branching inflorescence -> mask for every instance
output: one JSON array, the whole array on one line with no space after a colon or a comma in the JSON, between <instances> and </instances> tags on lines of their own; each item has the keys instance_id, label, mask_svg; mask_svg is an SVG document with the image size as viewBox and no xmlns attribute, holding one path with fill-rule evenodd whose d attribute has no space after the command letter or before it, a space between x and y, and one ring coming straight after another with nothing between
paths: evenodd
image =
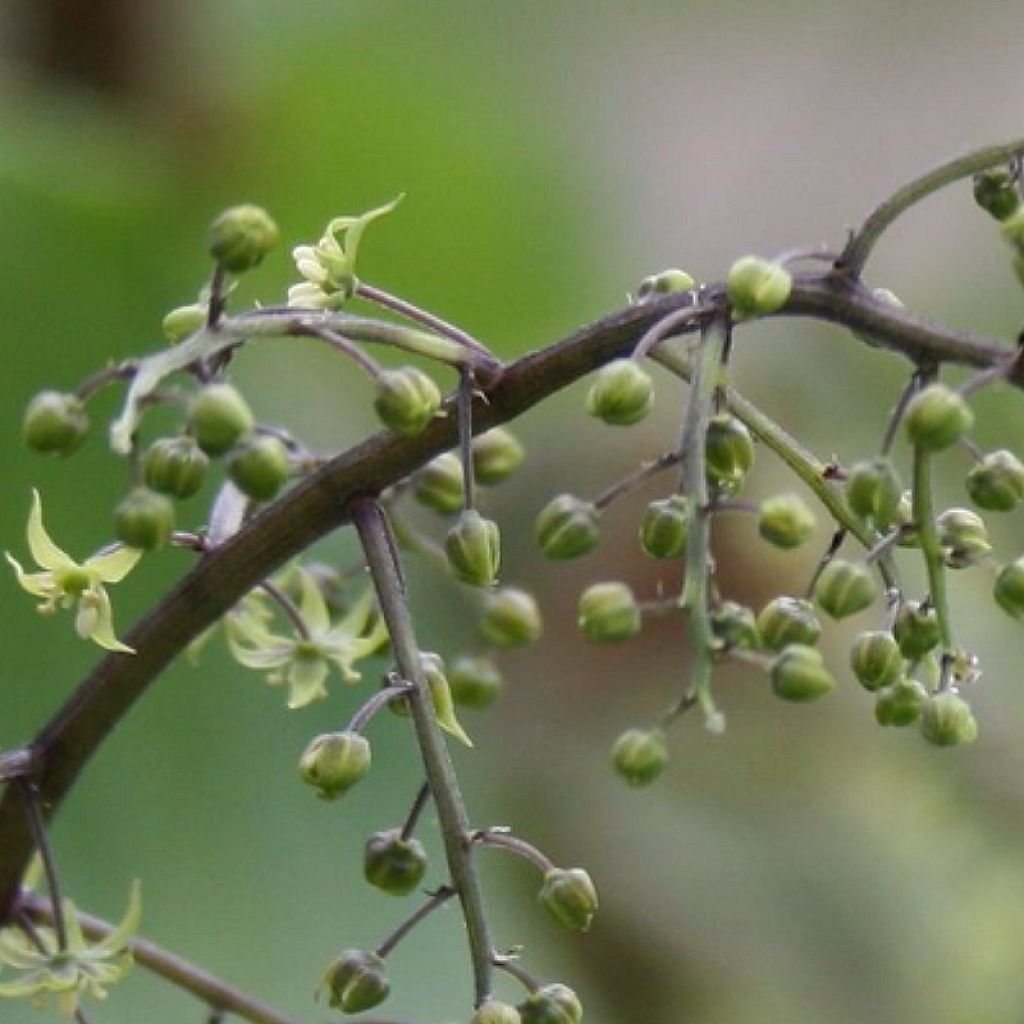
<instances>
[{"instance_id":1,"label":"branching inflorescence","mask_svg":"<svg viewBox=\"0 0 1024 1024\"><path fill-rule=\"evenodd\" d=\"M536 542L553 560L581 557L598 545L605 510L642 483L671 473L676 482L647 507L637 528L641 550L678 572L670 591L645 600L620 580L595 582L579 596L579 627L594 643L623 643L653 614L685 619L691 666L651 725L627 729L612 745L612 766L629 785L649 785L668 764L669 730L692 708L715 734L727 725L714 700L714 669L733 659L765 673L774 694L787 701L814 701L836 686L818 648L822 615L839 621L877 606L878 622L853 639L849 662L883 726L917 725L925 740L943 747L973 742L978 728L965 693L979 675L978 658L956 635L947 597L949 573L980 564L993 567L995 602L1015 618L1024 617L1024 559L995 564L982 515L970 508L935 509L932 482L937 457L956 444L975 455L966 490L975 509L1006 513L1024 502L1024 465L1008 449L982 453L966 438L974 420L968 400L992 382L1024 383L1018 347L952 329L910 314L891 292L864 287L859 278L875 241L905 209L940 187L973 175L975 200L999 222L1024 282L1024 215L1019 176L1023 139L951 162L902 189L875 212L839 255L804 251L736 260L721 284L701 284L680 269L645 278L631 306L508 365L463 330L356 277L357 254L366 229L397 204L330 221L319 242L293 251L300 277L285 305L228 313L232 277L255 268L277 240L278 228L260 207L225 210L210 228L214 273L197 300L166 315L167 349L99 370L71 392L42 391L26 409L24 440L39 453L68 456L89 432L87 401L102 388L126 381L125 403L110 429L110 447L128 463L129 491L114 511L114 542L78 562L46 533L39 494L33 496L26 537L35 573L9 555L18 583L49 613L74 605L76 631L110 652L33 741L0 755L0 779L8 783L0 814L0 962L20 975L0 982L0 995L57 996L59 1006L83 1021L80 994L100 995L134 958L207 1003L215 1020L227 1012L260 1024L288 1024L288 1017L131 933L138 921L137 895L118 929L79 913L63 898L45 824L94 750L170 660L183 651L196 658L218 622L234 659L286 687L290 709L328 697L334 676L358 684L364 661L388 649L393 663L347 724L311 739L299 762L299 775L325 800L337 799L372 772L371 723L386 708L409 719L425 773L404 823L370 836L364 852L364 877L380 891L402 898L419 891L430 867L416 834L425 803L433 802L443 842L445 870L417 907L373 949L342 949L323 972L321 990L328 1003L349 1014L376 1007L388 996L387 961L421 920L451 899L459 901L474 979L474 1024L577 1024L583 1009L570 987L537 981L492 935L475 860L490 847L521 855L541 871L540 903L566 929L586 930L599 906L597 892L586 870L561 867L508 829L472 826L444 734L471 746L458 710L489 705L502 687L499 652L538 640L542 615L527 589L503 584L499 526L480 512L478 496L517 471L525 451L503 424L593 370L586 411L611 425L625 428L645 418L655 400L649 360L689 383L678 443L593 497L557 494L538 512ZM833 321L867 342L904 353L912 369L877 451L850 466L822 461L741 395L731 379L736 334L763 317L791 315ZM229 378L232 361L254 341L300 337L321 340L373 379L376 411L387 429L341 455L320 457L282 425L262 423ZM817 532L816 502L831 523L832 538L803 591L780 594L756 611L721 594L714 572L714 524L722 514L754 514L763 540L786 551L809 543ZM479 601L481 646L450 661L419 646L405 583L406 554L442 566ZM117 635L108 591L149 552L167 544L196 552L196 566L172 592L123 636ZM813 500L794 489L754 503L740 496L760 445L778 454ZM355 527L364 557L345 570L301 557L317 539L348 522ZM217 463L226 476L200 529L180 529L178 504L200 492ZM417 531L404 512L410 500L453 520L440 540ZM179 431L146 440L146 410L158 404L181 410ZM919 559L927 588L916 594L902 586L901 560ZM911 449L912 477L905 489L890 455L902 436ZM366 350L375 344L411 354L418 362L386 367ZM496 970L528 989L519 1005L499 1000ZM974 367L977 373L956 389L938 380L944 363ZM447 400L423 362L449 366L458 382ZM24 874L32 849L39 851L47 885L37 893ZM401 318L380 320L347 311L357 297Z\"/></svg>"}]
</instances>

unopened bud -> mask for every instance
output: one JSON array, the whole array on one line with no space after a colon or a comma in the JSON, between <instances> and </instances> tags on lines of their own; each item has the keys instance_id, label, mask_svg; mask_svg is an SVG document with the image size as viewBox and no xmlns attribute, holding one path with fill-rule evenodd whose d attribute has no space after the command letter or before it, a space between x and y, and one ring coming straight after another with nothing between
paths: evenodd
<instances>
[{"instance_id":1,"label":"unopened bud","mask_svg":"<svg viewBox=\"0 0 1024 1024\"><path fill-rule=\"evenodd\" d=\"M665 499L657 499L647 506L639 528L640 543L644 551L653 558L662 559L671 559L679 557L685 553L689 523L689 504L685 496L677 494Z\"/></svg>"},{"instance_id":2,"label":"unopened bud","mask_svg":"<svg viewBox=\"0 0 1024 1024\"><path fill-rule=\"evenodd\" d=\"M254 417L246 401L234 387L225 383L208 385L198 392L192 401L189 420L192 433L200 447L208 455L217 456L225 453L250 432L254 424Z\"/></svg>"},{"instance_id":3,"label":"unopened bud","mask_svg":"<svg viewBox=\"0 0 1024 1024\"><path fill-rule=\"evenodd\" d=\"M981 172L973 176L973 194L978 205L998 221L1005 221L1015 213L1021 205L1021 198L1015 178L1008 167L996 167Z\"/></svg>"},{"instance_id":4,"label":"unopened bud","mask_svg":"<svg viewBox=\"0 0 1024 1024\"><path fill-rule=\"evenodd\" d=\"M814 596L824 611L835 619L845 618L865 609L876 599L878 588L874 575L868 565L833 558L823 569L814 588Z\"/></svg>"},{"instance_id":5,"label":"unopened bud","mask_svg":"<svg viewBox=\"0 0 1024 1024\"><path fill-rule=\"evenodd\" d=\"M882 631L869 631L859 634L855 639L850 652L851 667L858 681L869 691L875 691L896 683L904 676L904 656L895 638L891 633Z\"/></svg>"},{"instance_id":6,"label":"unopened bud","mask_svg":"<svg viewBox=\"0 0 1024 1024\"><path fill-rule=\"evenodd\" d=\"M473 509L463 512L446 536L445 549L449 566L456 578L474 586L489 587L495 584L500 563L500 533L496 523L483 517Z\"/></svg>"},{"instance_id":7,"label":"unopened bud","mask_svg":"<svg viewBox=\"0 0 1024 1024\"><path fill-rule=\"evenodd\" d=\"M851 467L844 486L848 506L854 514L872 525L880 532L886 532L899 521L899 511L903 490L899 477L891 461L886 458L878 458L857 462Z\"/></svg>"},{"instance_id":8,"label":"unopened bud","mask_svg":"<svg viewBox=\"0 0 1024 1024\"><path fill-rule=\"evenodd\" d=\"M538 898L541 903L562 926L570 930L583 932L589 929L592 919L598 908L598 897L596 889L588 873L581 868L567 869L553 868L545 874Z\"/></svg>"},{"instance_id":9,"label":"unopened bud","mask_svg":"<svg viewBox=\"0 0 1024 1024\"><path fill-rule=\"evenodd\" d=\"M612 763L616 773L631 786L640 787L650 784L662 773L668 762L668 754L664 732L660 729L644 730L634 728L622 733L615 742L612 748Z\"/></svg>"},{"instance_id":10,"label":"unopened bud","mask_svg":"<svg viewBox=\"0 0 1024 1024\"><path fill-rule=\"evenodd\" d=\"M742 257L733 263L726 276L726 294L734 313L739 317L744 317L769 314L781 308L788 299L792 286L792 277L784 266L762 258L750 255Z\"/></svg>"},{"instance_id":11,"label":"unopened bud","mask_svg":"<svg viewBox=\"0 0 1024 1024\"><path fill-rule=\"evenodd\" d=\"M877 696L874 711L876 721L882 726L905 727L917 721L924 703L928 695L921 683L913 679L904 678L893 685L879 692Z\"/></svg>"},{"instance_id":12,"label":"unopened bud","mask_svg":"<svg viewBox=\"0 0 1024 1024\"><path fill-rule=\"evenodd\" d=\"M413 493L416 500L427 508L444 515L452 514L460 510L464 503L464 481L461 463L455 454L448 452L437 456L415 475Z\"/></svg>"},{"instance_id":13,"label":"unopened bud","mask_svg":"<svg viewBox=\"0 0 1024 1024\"><path fill-rule=\"evenodd\" d=\"M945 562L950 568L962 568L976 565L991 553L992 547L988 540L987 528L983 519L977 514L967 509L955 508L946 510L937 517L936 525L939 542L942 548Z\"/></svg>"},{"instance_id":14,"label":"unopened bud","mask_svg":"<svg viewBox=\"0 0 1024 1024\"><path fill-rule=\"evenodd\" d=\"M726 494L733 494L740 490L754 462L754 442L746 426L736 418L727 414L712 416L708 424L706 439L706 473L709 484L717 491Z\"/></svg>"},{"instance_id":15,"label":"unopened bud","mask_svg":"<svg viewBox=\"0 0 1024 1024\"><path fill-rule=\"evenodd\" d=\"M215 260L228 270L237 273L243 272L257 266L278 241L279 230L276 224L265 210L258 206L248 204L232 207L222 212L212 223L209 230L209 249Z\"/></svg>"},{"instance_id":16,"label":"unopened bud","mask_svg":"<svg viewBox=\"0 0 1024 1024\"><path fill-rule=\"evenodd\" d=\"M1024 500L1024 464L1011 452L1005 449L986 454L970 471L966 479L967 490L973 502L981 508L991 511L1012 511Z\"/></svg>"},{"instance_id":17,"label":"unopened bud","mask_svg":"<svg viewBox=\"0 0 1024 1024\"><path fill-rule=\"evenodd\" d=\"M978 733L978 726L968 703L956 694L951 692L942 692L929 697L922 706L920 716L920 729L923 736L928 742L938 746L953 746L970 744L976 740Z\"/></svg>"},{"instance_id":18,"label":"unopened bud","mask_svg":"<svg viewBox=\"0 0 1024 1024\"><path fill-rule=\"evenodd\" d=\"M495 427L476 437L472 443L472 457L475 479L480 485L491 486L499 484L512 475L521 465L525 457L525 450L513 433L503 427Z\"/></svg>"},{"instance_id":19,"label":"unopened bud","mask_svg":"<svg viewBox=\"0 0 1024 1024\"><path fill-rule=\"evenodd\" d=\"M619 582L606 582L592 585L581 594L578 607L578 626L589 639L599 642L621 642L638 632L641 626L641 613L632 591L626 584Z\"/></svg>"},{"instance_id":20,"label":"unopened bud","mask_svg":"<svg viewBox=\"0 0 1024 1024\"><path fill-rule=\"evenodd\" d=\"M718 642L728 649L737 648L753 649L760 645L760 638L754 613L750 608L733 601L727 600L711 611L710 618L712 632Z\"/></svg>"},{"instance_id":21,"label":"unopened bud","mask_svg":"<svg viewBox=\"0 0 1024 1024\"><path fill-rule=\"evenodd\" d=\"M903 657L913 662L918 661L937 646L940 640L941 632L937 614L932 606L913 601L906 601L898 608L893 628L893 633Z\"/></svg>"},{"instance_id":22,"label":"unopened bud","mask_svg":"<svg viewBox=\"0 0 1024 1024\"><path fill-rule=\"evenodd\" d=\"M531 993L518 1007L522 1024L580 1024L583 1014L582 1006L574 991L567 986L559 983L543 985Z\"/></svg>"},{"instance_id":23,"label":"unopened bud","mask_svg":"<svg viewBox=\"0 0 1024 1024\"><path fill-rule=\"evenodd\" d=\"M174 308L165 315L162 321L162 330L169 343L176 344L198 331L207 323L208 311L204 306L197 304L189 304Z\"/></svg>"},{"instance_id":24,"label":"unopened bud","mask_svg":"<svg viewBox=\"0 0 1024 1024\"><path fill-rule=\"evenodd\" d=\"M299 763L299 772L303 779L318 790L318 795L324 799L333 799L343 794L366 775L371 765L371 751L369 743L361 734L350 731L320 734L312 740L301 756Z\"/></svg>"},{"instance_id":25,"label":"unopened bud","mask_svg":"<svg viewBox=\"0 0 1024 1024\"><path fill-rule=\"evenodd\" d=\"M475 1011L469 1024L521 1024L521 1019L518 1009L512 1005L492 999L486 999Z\"/></svg>"},{"instance_id":26,"label":"unopened bud","mask_svg":"<svg viewBox=\"0 0 1024 1024\"><path fill-rule=\"evenodd\" d=\"M930 451L942 450L957 442L973 425L974 417L965 399L957 392L940 383L936 383L928 386L918 393L908 405L904 419L905 428L909 439L912 444Z\"/></svg>"},{"instance_id":27,"label":"unopened bud","mask_svg":"<svg viewBox=\"0 0 1024 1024\"><path fill-rule=\"evenodd\" d=\"M998 572L994 587L994 597L1001 608L1014 618L1024 618L1024 558L1020 558L1015 561L1004 565Z\"/></svg>"},{"instance_id":28,"label":"unopened bud","mask_svg":"<svg viewBox=\"0 0 1024 1024\"><path fill-rule=\"evenodd\" d=\"M457 705L473 708L482 708L491 704L499 694L503 686L503 678L496 664L491 658L481 655L474 656L466 655L455 659L450 668L448 676L453 699Z\"/></svg>"},{"instance_id":29,"label":"unopened bud","mask_svg":"<svg viewBox=\"0 0 1024 1024\"><path fill-rule=\"evenodd\" d=\"M769 650L780 651L790 644L815 645L820 637L821 631L820 623L811 603L806 600L789 596L779 596L765 605L757 616L756 623L761 644Z\"/></svg>"},{"instance_id":30,"label":"unopened bud","mask_svg":"<svg viewBox=\"0 0 1024 1024\"><path fill-rule=\"evenodd\" d=\"M232 449L227 467L230 478L241 491L256 500L269 501L277 495L290 474L290 462L287 450L282 442L276 437L262 434L252 434Z\"/></svg>"},{"instance_id":31,"label":"unopened bud","mask_svg":"<svg viewBox=\"0 0 1024 1024\"><path fill-rule=\"evenodd\" d=\"M814 514L800 497L794 494L783 494L767 499L761 503L759 513L759 532L764 539L775 546L785 549L792 549L802 544L814 534L816 523Z\"/></svg>"},{"instance_id":32,"label":"unopened bud","mask_svg":"<svg viewBox=\"0 0 1024 1024\"><path fill-rule=\"evenodd\" d=\"M146 485L154 490L178 499L186 499L197 493L202 486L209 460L192 437L186 436L157 439L145 453L143 461L143 472Z\"/></svg>"},{"instance_id":33,"label":"unopened bud","mask_svg":"<svg viewBox=\"0 0 1024 1024\"><path fill-rule=\"evenodd\" d=\"M38 393L30 402L25 411L23 422L23 439L28 447L40 453L66 456L76 450L87 435L89 428L89 420L82 403L75 395L49 390Z\"/></svg>"},{"instance_id":34,"label":"unopened bud","mask_svg":"<svg viewBox=\"0 0 1024 1024\"><path fill-rule=\"evenodd\" d=\"M341 952L325 971L321 984L327 990L329 1005L346 1013L355 1013L372 1008L386 999L390 990L390 985L385 973L384 960L370 950L350 949Z\"/></svg>"},{"instance_id":35,"label":"unopened bud","mask_svg":"<svg viewBox=\"0 0 1024 1024\"><path fill-rule=\"evenodd\" d=\"M425 873L428 862L426 852L421 842L413 837L403 838L399 828L375 833L368 838L364 851L364 876L369 883L384 892L402 897L413 891L420 883Z\"/></svg>"},{"instance_id":36,"label":"unopened bud","mask_svg":"<svg viewBox=\"0 0 1024 1024\"><path fill-rule=\"evenodd\" d=\"M485 600L481 628L485 637L496 646L504 648L523 646L534 642L541 636L542 622L539 609L535 600L527 591L512 587L502 587L488 593Z\"/></svg>"},{"instance_id":37,"label":"unopened bud","mask_svg":"<svg viewBox=\"0 0 1024 1024\"><path fill-rule=\"evenodd\" d=\"M542 552L549 558L562 560L578 557L592 551L597 545L600 537L599 512L593 504L569 494L562 494L551 500L538 514L535 524L535 535Z\"/></svg>"},{"instance_id":38,"label":"unopened bud","mask_svg":"<svg viewBox=\"0 0 1024 1024\"><path fill-rule=\"evenodd\" d=\"M637 302L643 302L664 295L690 291L697 285L695 279L686 271L676 268L671 268L642 279L637 289Z\"/></svg>"},{"instance_id":39,"label":"unopened bud","mask_svg":"<svg viewBox=\"0 0 1024 1024\"><path fill-rule=\"evenodd\" d=\"M413 436L421 433L437 412L441 403L441 393L433 379L416 367L406 366L382 371L376 381L375 409L382 422L397 433L406 436Z\"/></svg>"},{"instance_id":40,"label":"unopened bud","mask_svg":"<svg viewBox=\"0 0 1024 1024\"><path fill-rule=\"evenodd\" d=\"M776 657L770 668L770 675L773 692L782 699L794 702L808 702L822 697L836 687L835 680L825 667L821 654L814 648L798 644L790 644Z\"/></svg>"},{"instance_id":41,"label":"unopened bud","mask_svg":"<svg viewBox=\"0 0 1024 1024\"><path fill-rule=\"evenodd\" d=\"M173 505L168 498L145 487L139 487L134 489L119 502L115 509L114 518L115 535L125 545L143 550L152 550L165 544L170 539L175 523L175 514Z\"/></svg>"},{"instance_id":42,"label":"unopened bud","mask_svg":"<svg viewBox=\"0 0 1024 1024\"><path fill-rule=\"evenodd\" d=\"M653 382L639 362L630 358L621 358L613 361L599 370L586 399L586 406L588 413L611 425L630 425L644 418L650 411L654 398Z\"/></svg>"}]
</instances>

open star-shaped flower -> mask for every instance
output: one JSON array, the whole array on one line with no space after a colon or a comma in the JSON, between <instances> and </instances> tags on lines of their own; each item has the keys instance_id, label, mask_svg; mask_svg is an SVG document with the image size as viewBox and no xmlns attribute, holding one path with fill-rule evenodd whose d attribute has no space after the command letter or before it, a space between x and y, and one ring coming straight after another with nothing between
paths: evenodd
<instances>
[{"instance_id":1,"label":"open star-shaped flower","mask_svg":"<svg viewBox=\"0 0 1024 1024\"><path fill-rule=\"evenodd\" d=\"M141 558L142 551L119 544L102 550L79 564L54 543L44 527L39 493L33 489L33 501L27 525L27 542L31 555L42 571L26 572L18 561L6 552L6 558L13 567L22 588L32 595L43 600L38 609L43 614L53 613L59 607L77 606L75 625L77 633L84 639L90 639L107 650L134 653L133 649L120 642L114 634L111 605L104 584L120 582Z\"/></svg>"}]
</instances>

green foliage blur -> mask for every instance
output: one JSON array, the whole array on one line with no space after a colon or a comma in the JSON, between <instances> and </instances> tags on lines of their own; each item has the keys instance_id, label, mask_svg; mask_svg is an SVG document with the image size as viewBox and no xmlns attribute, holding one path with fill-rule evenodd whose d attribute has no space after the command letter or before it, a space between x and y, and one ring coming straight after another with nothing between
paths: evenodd
<instances>
[{"instance_id":1,"label":"green foliage blur","mask_svg":"<svg viewBox=\"0 0 1024 1024\"><path fill-rule=\"evenodd\" d=\"M5 13L0 109L0 305L3 317L1 546L21 557L31 485L41 488L55 539L83 557L104 542L127 475L103 444L117 388L96 403L92 438L70 462L35 459L19 447L21 409L40 387L68 388L105 361L161 346L162 313L193 298L210 271L202 243L209 218L232 202L261 202L279 219L285 244L236 293L237 304L279 301L294 278L288 249L316 237L328 219L408 193L400 209L366 236L360 274L459 323L511 358L619 305L643 275L673 263L715 280L738 254L844 241L845 230L901 182L959 151L1018 133L1019 42L1024 14L987 1L934 18L929 4L778 5L460 0L148 2L137 38L135 85L100 91L33 61L37 8L15 4ZM627 725L649 723L686 683L686 646L677 626L659 623L621 649L594 651L573 630L576 596L588 582L622 577L646 596L675 583L631 544L640 510L658 486L607 516L605 544L583 562L551 568L533 550L531 516L560 489L587 496L674 441L683 392L661 374L656 417L627 432L585 417L577 387L521 423L529 463L489 506L506 537L505 579L536 586L548 625L540 647L507 659L508 691L492 712L465 718L477 748L456 752L475 825L509 824L561 864L586 866L600 887L603 908L587 936L563 936L536 907L534 870L494 852L483 867L498 942L525 945L529 969L577 988L592 1022L731 1024L886 1021L1009 1022L1024 1013L1019 957L1024 944L1024 813L1020 629L992 605L985 569L954 577L958 630L987 670L975 697L982 737L970 750L941 751L873 725L870 701L844 669L851 626L828 636L841 691L815 707L779 706L757 672L724 671L718 686L730 730L716 739L685 718L671 738L672 766L652 789L631 793L608 770L607 747ZM298 781L294 763L309 737L346 721L360 694L333 681L331 700L299 713L212 643L197 669L181 662L164 675L88 767L52 831L66 886L83 908L117 919L134 876L143 879L144 934L308 1021L328 1017L311 999L321 969L341 947L375 944L405 910L361 881L360 856L367 833L399 823L421 780L406 721L386 716L372 727L375 770L342 804L320 804ZM819 453L850 460L875 448L906 366L831 329L785 322L740 334L737 384ZM997 236L962 188L925 204L880 247L868 275L923 312L1008 339L1018 331L1022 299ZM368 386L326 352L288 342L245 353L236 373L262 419L284 421L318 450L342 450L374 427ZM0 748L28 739L98 657L62 619L42 620L10 578L1 586ZM450 906L399 947L386 1016L424 1021L468 1019L470 986L460 922ZM738 520L720 535L722 587L751 605L804 585L815 554L779 555ZM139 969L101 1006L86 1007L95 1024L200 1022L203 1008ZM412 569L422 645L452 655L472 641L472 614L428 567ZM122 631L187 568L191 555L162 551L111 593ZM1004 391L979 399L979 443L1022 448L1021 397ZM966 457L944 456L944 499L962 504ZM761 496L793 485L764 452L754 486ZM1014 514L993 531L1004 556L1020 555L1021 520ZM337 536L321 552L343 563L353 557L352 537ZM440 851L429 811L423 828L438 884ZM23 1024L34 1010L0 1004L0 1023ZM202 498L185 506L202 521Z\"/></svg>"}]
</instances>

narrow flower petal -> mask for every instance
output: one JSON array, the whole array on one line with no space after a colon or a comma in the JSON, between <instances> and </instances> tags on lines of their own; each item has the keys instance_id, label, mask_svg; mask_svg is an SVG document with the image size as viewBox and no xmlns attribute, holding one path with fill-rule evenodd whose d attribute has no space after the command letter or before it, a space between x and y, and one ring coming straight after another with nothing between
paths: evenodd
<instances>
[{"instance_id":1,"label":"narrow flower petal","mask_svg":"<svg viewBox=\"0 0 1024 1024\"><path fill-rule=\"evenodd\" d=\"M110 550L93 556L85 561L83 568L104 583L118 583L135 567L144 552L138 549L119 545Z\"/></svg>"},{"instance_id":2,"label":"narrow flower petal","mask_svg":"<svg viewBox=\"0 0 1024 1024\"><path fill-rule=\"evenodd\" d=\"M84 593L79 600L79 608L75 624L76 630L83 639L89 639L105 649L116 652L134 654L135 650L119 641L113 631L112 611L108 595L102 585L96 584Z\"/></svg>"},{"instance_id":3,"label":"narrow flower petal","mask_svg":"<svg viewBox=\"0 0 1024 1024\"><path fill-rule=\"evenodd\" d=\"M291 709L301 708L316 700L325 698L328 694L324 683L329 670L326 660L322 658L315 659L301 658L292 662L287 677L289 688L289 695L287 706Z\"/></svg>"},{"instance_id":4,"label":"narrow flower petal","mask_svg":"<svg viewBox=\"0 0 1024 1024\"><path fill-rule=\"evenodd\" d=\"M114 930L106 937L92 947L92 954L113 955L119 953L126 948L128 941L138 929L141 919L142 910L141 901L141 882L137 879L132 882L128 906L122 919Z\"/></svg>"},{"instance_id":5,"label":"narrow flower petal","mask_svg":"<svg viewBox=\"0 0 1024 1024\"><path fill-rule=\"evenodd\" d=\"M81 929L77 910L73 902L69 899L63 899L61 913L67 938L68 950L74 954L78 954L87 949L88 943Z\"/></svg>"},{"instance_id":6,"label":"narrow flower petal","mask_svg":"<svg viewBox=\"0 0 1024 1024\"><path fill-rule=\"evenodd\" d=\"M283 666L290 661L294 652L294 642L284 638L276 639L273 645L264 647L256 646L249 646L242 642L229 630L227 634L229 648L233 657L241 664L246 667L261 670L266 670Z\"/></svg>"},{"instance_id":7,"label":"narrow flower petal","mask_svg":"<svg viewBox=\"0 0 1024 1024\"><path fill-rule=\"evenodd\" d=\"M48 571L37 573L26 573L20 563L9 554L5 552L5 556L15 571L18 583L26 591L34 596L51 600L62 596L62 590L55 584L52 573Z\"/></svg>"},{"instance_id":8,"label":"narrow flower petal","mask_svg":"<svg viewBox=\"0 0 1024 1024\"><path fill-rule=\"evenodd\" d=\"M321 591L312 575L307 571L299 570L300 594L300 613L310 632L314 636L327 632L330 627L330 616L328 608Z\"/></svg>"},{"instance_id":9,"label":"narrow flower petal","mask_svg":"<svg viewBox=\"0 0 1024 1024\"><path fill-rule=\"evenodd\" d=\"M42 518L41 499L38 490L32 489L33 498L27 528L27 542L33 558L40 567L49 570L76 567L77 563L65 552L53 542L46 530Z\"/></svg>"}]
</instances>

